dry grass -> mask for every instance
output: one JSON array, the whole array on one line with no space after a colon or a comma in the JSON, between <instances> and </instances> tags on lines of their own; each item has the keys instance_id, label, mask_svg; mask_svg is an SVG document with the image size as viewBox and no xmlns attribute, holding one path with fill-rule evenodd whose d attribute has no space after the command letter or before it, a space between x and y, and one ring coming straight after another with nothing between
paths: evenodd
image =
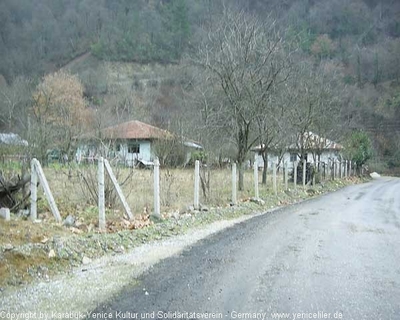
<instances>
[{"instance_id":1,"label":"dry grass","mask_svg":"<svg viewBox=\"0 0 400 320\"><path fill-rule=\"evenodd\" d=\"M70 171L65 167L51 167L45 169L45 173L56 201L63 216L70 214L90 217L97 215L96 198L91 200L86 185L79 176L77 168ZM194 169L160 169L160 189L161 211L166 212L182 210L193 204L194 182ZM114 168L120 182L127 180L122 188L132 212L136 215L151 213L153 208L153 171L142 169ZM210 191L206 199L200 189L200 202L206 205L217 206L224 206L230 203L231 197L231 171L227 169L210 170ZM244 176L244 191L238 191L238 199L246 199L254 195L253 170L246 170ZM110 209L108 219L122 214L122 207L118 198L117 198ZM84 173L90 171L92 179L91 184L93 188L97 190L96 173L96 167L82 167L78 169ZM267 186L259 185L261 198L272 193L272 183L270 175ZM48 211L47 204L41 196L39 210ZM278 188L283 188L282 179L279 175ZM259 172L259 181L261 181L261 172Z\"/></svg>"},{"instance_id":2,"label":"dry grass","mask_svg":"<svg viewBox=\"0 0 400 320\"><path fill-rule=\"evenodd\" d=\"M41 250L34 249L35 244L42 245L51 238L57 235L61 237L68 236L70 233L67 229L55 224L34 224L30 221L18 220L12 220L7 222L0 218L0 245L10 245L14 248L25 248L22 253L17 250L0 251L0 287L7 285L16 285L28 281L37 276L38 272L43 276L52 274L47 266L58 263L62 265L67 263L58 259L50 259L46 253Z\"/></svg>"},{"instance_id":3,"label":"dry grass","mask_svg":"<svg viewBox=\"0 0 400 320\"><path fill-rule=\"evenodd\" d=\"M82 223L96 225L98 220L97 197L97 165L71 167L54 164L43 169L61 214L64 218L69 215L73 215ZM184 211L193 204L194 192L194 168L185 169L160 169L160 196L162 213L180 212ZM153 170L147 169L134 169L114 166L113 169L119 182L124 182L121 187L133 214L137 216L150 214L153 209ZM231 202L231 169L210 169L210 187L206 198L200 187L200 202L205 205L215 207L225 207ZM244 171L244 190L237 192L238 200L245 200L254 196L253 169ZM120 200L115 196L109 203L106 214L107 221L114 221L119 220L125 215ZM38 200L38 218L44 220L52 220L49 206L40 188L39 187ZM275 198L272 188L272 177L269 173L267 185L258 184L260 197L268 201ZM284 187L281 172L278 176L278 194L282 194ZM112 184L106 173L106 188L112 189ZM259 182L263 172L259 171ZM19 168L10 168L17 172ZM288 186L293 189L291 182ZM300 187L297 192L302 192Z\"/></svg>"},{"instance_id":4,"label":"dry grass","mask_svg":"<svg viewBox=\"0 0 400 320\"><path fill-rule=\"evenodd\" d=\"M0 218L0 244L4 244L11 243L14 245L21 245L27 243L40 243L45 239L55 235L63 236L69 233L68 231L60 225L55 224L50 230L46 224L33 223L29 220L24 220L20 219L16 221L17 220L6 221Z\"/></svg>"}]
</instances>

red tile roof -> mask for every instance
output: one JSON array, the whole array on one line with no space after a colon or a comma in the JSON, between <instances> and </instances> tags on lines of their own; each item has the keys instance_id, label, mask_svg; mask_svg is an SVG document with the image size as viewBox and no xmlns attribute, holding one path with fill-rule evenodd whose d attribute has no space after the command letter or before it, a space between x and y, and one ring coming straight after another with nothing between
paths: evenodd
<instances>
[{"instance_id":1,"label":"red tile roof","mask_svg":"<svg viewBox=\"0 0 400 320\"><path fill-rule=\"evenodd\" d=\"M318 135L312 132L306 132L303 136L303 140L301 143L301 136L297 137L298 143L294 143L286 147L287 150L298 150L303 142L303 148L307 150L318 150L316 149L325 150L334 150L339 151L345 148L340 144ZM264 145L259 145L251 149L253 151L260 151Z\"/></svg>"},{"instance_id":2,"label":"red tile roof","mask_svg":"<svg viewBox=\"0 0 400 320\"><path fill-rule=\"evenodd\" d=\"M329 150L335 150L339 151L343 149L343 146L340 144L323 137L320 136L312 132L306 132L303 136L303 145L305 149L316 150L314 149ZM298 137L298 143L290 146L291 149L295 149L299 147L301 144L301 137Z\"/></svg>"},{"instance_id":3,"label":"red tile roof","mask_svg":"<svg viewBox=\"0 0 400 320\"><path fill-rule=\"evenodd\" d=\"M103 129L102 132L106 138L115 139L131 139L146 140L163 139L167 139L173 137L173 134L166 130L161 129L139 121L135 120L126 122L113 126Z\"/></svg>"}]
</instances>

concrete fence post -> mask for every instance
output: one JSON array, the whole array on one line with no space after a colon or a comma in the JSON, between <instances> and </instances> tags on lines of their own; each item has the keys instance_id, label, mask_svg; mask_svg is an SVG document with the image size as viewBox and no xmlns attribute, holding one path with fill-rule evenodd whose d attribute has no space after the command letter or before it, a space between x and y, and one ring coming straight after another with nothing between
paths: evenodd
<instances>
[{"instance_id":1,"label":"concrete fence post","mask_svg":"<svg viewBox=\"0 0 400 320\"><path fill-rule=\"evenodd\" d=\"M304 158L303 163L303 189L305 189L306 183L306 170L307 162Z\"/></svg>"},{"instance_id":2,"label":"concrete fence post","mask_svg":"<svg viewBox=\"0 0 400 320\"><path fill-rule=\"evenodd\" d=\"M285 186L285 190L288 190L288 164L289 163L285 162L284 167L284 172Z\"/></svg>"},{"instance_id":3,"label":"concrete fence post","mask_svg":"<svg viewBox=\"0 0 400 320\"><path fill-rule=\"evenodd\" d=\"M328 159L326 163L326 180L330 180L331 178L330 171L331 173L330 166L330 160Z\"/></svg>"},{"instance_id":4,"label":"concrete fence post","mask_svg":"<svg viewBox=\"0 0 400 320\"><path fill-rule=\"evenodd\" d=\"M237 201L237 167L236 163L233 163L232 166L232 204L235 205L236 205Z\"/></svg>"},{"instance_id":5,"label":"concrete fence post","mask_svg":"<svg viewBox=\"0 0 400 320\"><path fill-rule=\"evenodd\" d=\"M34 164L34 168L36 172L41 184L43 188L43 190L49 204L51 211L57 222L61 222L62 220L57 206L51 191L49 185L42 168L40 162L36 159L31 159Z\"/></svg>"},{"instance_id":6,"label":"concrete fence post","mask_svg":"<svg viewBox=\"0 0 400 320\"><path fill-rule=\"evenodd\" d=\"M352 173L352 162L353 161L349 160L349 177L351 177Z\"/></svg>"},{"instance_id":7,"label":"concrete fence post","mask_svg":"<svg viewBox=\"0 0 400 320\"><path fill-rule=\"evenodd\" d=\"M255 198L259 199L259 187L258 174L258 170L257 155L255 155L254 164L254 182Z\"/></svg>"},{"instance_id":8,"label":"concrete fence post","mask_svg":"<svg viewBox=\"0 0 400 320\"><path fill-rule=\"evenodd\" d=\"M105 193L104 172L104 160L101 156L98 160L98 198L99 220L99 229L103 231L104 231L106 226L105 215Z\"/></svg>"},{"instance_id":9,"label":"concrete fence post","mask_svg":"<svg viewBox=\"0 0 400 320\"><path fill-rule=\"evenodd\" d=\"M316 163L313 163L312 178L312 185L315 186L316 181L317 167Z\"/></svg>"},{"instance_id":10,"label":"concrete fence post","mask_svg":"<svg viewBox=\"0 0 400 320\"><path fill-rule=\"evenodd\" d=\"M346 171L345 173L346 167L346 161L342 161L342 178L345 178Z\"/></svg>"},{"instance_id":11,"label":"concrete fence post","mask_svg":"<svg viewBox=\"0 0 400 320\"><path fill-rule=\"evenodd\" d=\"M276 163L272 163L273 171L273 190L275 195L277 195L277 165Z\"/></svg>"},{"instance_id":12,"label":"concrete fence post","mask_svg":"<svg viewBox=\"0 0 400 320\"><path fill-rule=\"evenodd\" d=\"M337 177L337 160L334 160L333 163L333 179L334 181Z\"/></svg>"},{"instance_id":13,"label":"concrete fence post","mask_svg":"<svg viewBox=\"0 0 400 320\"><path fill-rule=\"evenodd\" d=\"M10 221L11 217L10 216L10 209L8 208L0 208L0 217L4 219L6 220L4 221Z\"/></svg>"},{"instance_id":14,"label":"concrete fence post","mask_svg":"<svg viewBox=\"0 0 400 320\"><path fill-rule=\"evenodd\" d=\"M325 180L329 180L330 179L329 172L329 158L327 162L325 162Z\"/></svg>"},{"instance_id":15,"label":"concrete fence post","mask_svg":"<svg viewBox=\"0 0 400 320\"><path fill-rule=\"evenodd\" d=\"M38 179L34 161L32 159L31 164L31 181L30 185L31 195L31 200L30 217L33 221L37 219L37 185Z\"/></svg>"},{"instance_id":16,"label":"concrete fence post","mask_svg":"<svg viewBox=\"0 0 400 320\"><path fill-rule=\"evenodd\" d=\"M195 162L195 167L194 186L194 208L195 210L199 210L199 193L200 175L200 162L201 161L197 160Z\"/></svg>"},{"instance_id":17,"label":"concrete fence post","mask_svg":"<svg viewBox=\"0 0 400 320\"><path fill-rule=\"evenodd\" d=\"M332 171L331 162L328 158L327 165L327 180L332 180Z\"/></svg>"},{"instance_id":18,"label":"concrete fence post","mask_svg":"<svg viewBox=\"0 0 400 320\"><path fill-rule=\"evenodd\" d=\"M336 165L336 178L339 179L340 179L340 162L341 161L337 160Z\"/></svg>"},{"instance_id":19,"label":"concrete fence post","mask_svg":"<svg viewBox=\"0 0 400 320\"><path fill-rule=\"evenodd\" d=\"M342 161L340 161L340 179L342 179L344 174L344 162Z\"/></svg>"},{"instance_id":20,"label":"concrete fence post","mask_svg":"<svg viewBox=\"0 0 400 320\"><path fill-rule=\"evenodd\" d=\"M126 213L131 220L133 219L133 215L124 195L120 186L113 172L112 168L107 159L104 159L104 164L105 168L108 173L109 176L120 199Z\"/></svg>"},{"instance_id":21,"label":"concrete fence post","mask_svg":"<svg viewBox=\"0 0 400 320\"><path fill-rule=\"evenodd\" d=\"M160 165L159 160L158 158L155 158L154 163L154 183L153 181L154 187L154 210L153 215L158 218L160 217L160 174L159 169Z\"/></svg>"},{"instance_id":22,"label":"concrete fence post","mask_svg":"<svg viewBox=\"0 0 400 320\"><path fill-rule=\"evenodd\" d=\"M297 189L297 171L298 161L295 161L294 164L294 171L293 175L294 183L294 189Z\"/></svg>"},{"instance_id":23,"label":"concrete fence post","mask_svg":"<svg viewBox=\"0 0 400 320\"><path fill-rule=\"evenodd\" d=\"M348 162L346 159L344 162L345 167L344 170L344 175L346 179L348 176Z\"/></svg>"},{"instance_id":24,"label":"concrete fence post","mask_svg":"<svg viewBox=\"0 0 400 320\"><path fill-rule=\"evenodd\" d=\"M329 168L330 163L328 159L325 163L326 174L325 175L325 180L329 180L331 179L330 174L330 166Z\"/></svg>"}]
</instances>

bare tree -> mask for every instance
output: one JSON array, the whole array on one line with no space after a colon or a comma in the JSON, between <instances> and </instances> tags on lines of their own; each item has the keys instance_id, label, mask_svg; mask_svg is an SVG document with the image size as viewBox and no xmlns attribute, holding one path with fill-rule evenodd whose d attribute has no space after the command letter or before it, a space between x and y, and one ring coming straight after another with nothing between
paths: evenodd
<instances>
[{"instance_id":1,"label":"bare tree","mask_svg":"<svg viewBox=\"0 0 400 320\"><path fill-rule=\"evenodd\" d=\"M31 97L32 81L26 78L22 77L17 77L11 85L4 84L0 86L0 127L3 127L10 131L16 126L23 128L25 123L25 119L22 115L26 114L26 110L30 102Z\"/></svg>"},{"instance_id":2,"label":"bare tree","mask_svg":"<svg viewBox=\"0 0 400 320\"><path fill-rule=\"evenodd\" d=\"M86 128L92 119L92 113L87 107L86 101L83 96L83 86L77 77L63 71L45 76L33 95L34 104L33 111L34 118L37 124L34 131L38 154L42 160L46 160L46 150L52 147L57 148L68 156L73 151L73 147L75 140Z\"/></svg>"},{"instance_id":3,"label":"bare tree","mask_svg":"<svg viewBox=\"0 0 400 320\"><path fill-rule=\"evenodd\" d=\"M293 143L299 151L299 155L301 160L305 159L306 153L311 151L315 159L320 156L322 150L326 148L329 143L325 138L335 139L340 137L343 131L342 122L342 109L343 103L342 99L345 95L345 88L340 85L340 78L335 74L329 71L327 67L322 65L315 67L305 61L297 66L294 76L288 80L286 90L282 92L282 98L288 108L286 114L288 118ZM312 132L323 138L315 142L315 135L310 134Z\"/></svg>"},{"instance_id":4,"label":"bare tree","mask_svg":"<svg viewBox=\"0 0 400 320\"><path fill-rule=\"evenodd\" d=\"M268 161L268 155L272 152L276 154L281 158L287 146L290 142L290 125L287 116L287 106L279 96L282 89L279 87L274 89L269 98L264 101L265 107L260 113L257 119L257 130L259 138L259 148L257 149L263 160L263 165L262 184L266 184L267 179ZM287 77L283 79L286 81Z\"/></svg>"},{"instance_id":5,"label":"bare tree","mask_svg":"<svg viewBox=\"0 0 400 320\"><path fill-rule=\"evenodd\" d=\"M266 107L264 103L283 68L281 63L282 59L282 40L277 33L273 22L264 23L253 16L249 16L242 12L238 13L225 11L219 21L214 26L213 30L209 30L206 38L201 44L193 63L207 73L208 85L213 87L213 93L219 96L219 104L213 104L207 111L210 125L215 126L224 131L236 148L236 160L239 166L239 189L243 191L243 166L249 151L258 140L259 136L255 129L255 124L262 108Z\"/></svg>"}]
</instances>

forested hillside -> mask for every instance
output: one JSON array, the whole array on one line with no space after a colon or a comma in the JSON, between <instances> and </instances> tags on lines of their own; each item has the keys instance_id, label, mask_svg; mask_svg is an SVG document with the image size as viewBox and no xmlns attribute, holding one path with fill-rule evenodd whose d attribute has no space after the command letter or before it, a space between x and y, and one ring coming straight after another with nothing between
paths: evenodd
<instances>
[{"instance_id":1,"label":"forested hillside","mask_svg":"<svg viewBox=\"0 0 400 320\"><path fill-rule=\"evenodd\" d=\"M303 99L303 105L318 105L314 113L322 115L328 107L332 113L329 119L335 119L336 128L316 116L307 127L345 143L354 131L365 131L373 142L374 153L371 163L392 170L400 166L400 2L395 0L229 0L14 0L1 0L0 5L0 126L2 131L16 131L27 137L27 130L35 123L35 107L39 84L43 84L43 76L60 70L72 60L86 53L85 58L68 68L82 84L84 98L98 126L128 118L137 118L180 131L186 135L206 142L210 149L221 150L220 145L229 145L231 133L206 130L209 136L205 136L204 129L212 123L214 127L222 128L209 113L217 103L232 98L218 89L224 81L215 81L210 57L216 50L207 51L217 43L234 44L234 36L217 39L218 30L228 30L224 21L239 25L242 20L227 17L227 12L245 15L245 21L256 20L253 28L262 30L260 39L253 38L256 50L263 50L259 44L278 43L279 56L269 60L270 72L274 68L281 70L275 78L264 78L273 85L263 87L268 93L262 103L265 110L281 105L290 106L285 115L301 109L297 103ZM242 86L243 91L248 93L245 104L250 104L259 88ZM297 83L308 83L308 89L303 94ZM285 87L279 85L284 81L292 88L285 93ZM259 136L254 127L248 138ZM243 57L236 53L231 56L238 62ZM246 38L243 29L236 29L236 33ZM267 127L282 126L263 122ZM294 119L288 127L295 128ZM229 153L231 148L227 146L223 151ZM235 140L236 149L241 142ZM99 114L106 118L99 121ZM315 91L310 96L310 87ZM298 112L297 119L303 117Z\"/></svg>"}]
</instances>

